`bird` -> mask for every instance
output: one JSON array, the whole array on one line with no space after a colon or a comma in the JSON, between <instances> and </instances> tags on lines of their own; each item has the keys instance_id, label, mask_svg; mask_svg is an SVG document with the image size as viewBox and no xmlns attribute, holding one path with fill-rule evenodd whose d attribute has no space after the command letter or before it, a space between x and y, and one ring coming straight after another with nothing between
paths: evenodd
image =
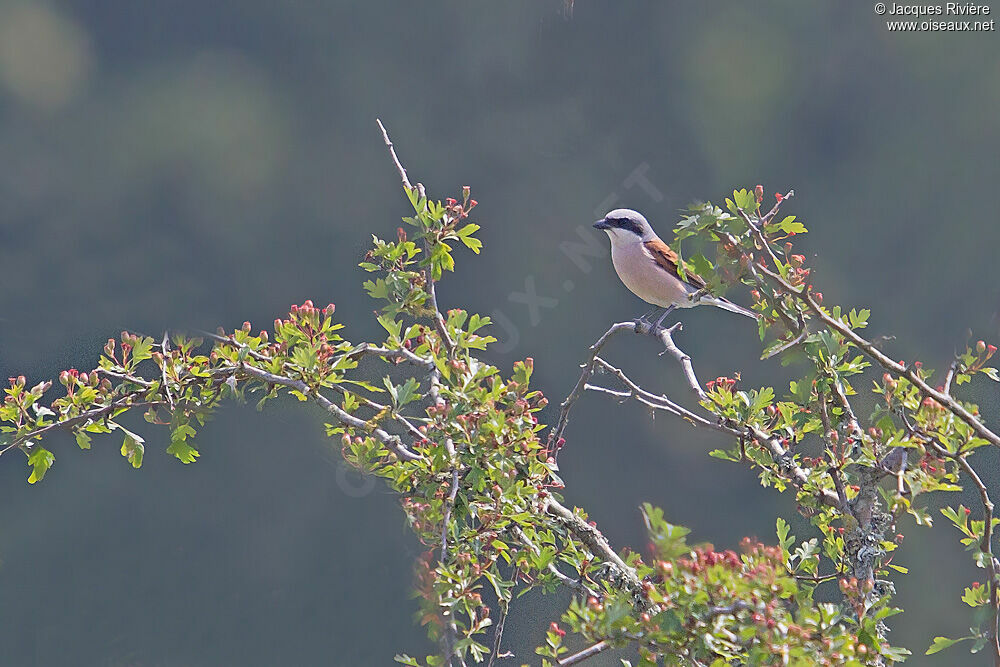
<instances>
[{"instance_id":1,"label":"bird","mask_svg":"<svg viewBox=\"0 0 1000 667\"><path fill-rule=\"evenodd\" d=\"M704 279L690 271L685 271L685 278L681 277L678 270L678 256L664 241L659 238L645 217L635 210L621 208L610 211L592 227L605 231L610 239L612 263L620 279L629 290L644 301L654 306L653 310L640 317L639 321L649 324L645 319L662 307L663 312L652 326L651 331L658 330L664 319L676 308L688 308L704 304L713 306L754 319L758 317L755 313L721 297L716 297L704 291L706 284ZM695 293L703 290L703 297L691 298Z\"/></svg>"}]
</instances>

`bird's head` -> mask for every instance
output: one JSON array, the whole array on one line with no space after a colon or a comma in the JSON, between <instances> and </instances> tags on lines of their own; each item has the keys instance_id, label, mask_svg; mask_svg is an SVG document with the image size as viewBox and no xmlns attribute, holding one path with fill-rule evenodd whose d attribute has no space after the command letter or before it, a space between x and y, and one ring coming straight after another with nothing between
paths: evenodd
<instances>
[{"instance_id":1,"label":"bird's head","mask_svg":"<svg viewBox=\"0 0 1000 667\"><path fill-rule=\"evenodd\" d=\"M600 220L594 223L593 227L604 230L609 236L613 245L648 241L657 238L655 233L644 216L636 211L622 208L613 210L608 213Z\"/></svg>"}]
</instances>

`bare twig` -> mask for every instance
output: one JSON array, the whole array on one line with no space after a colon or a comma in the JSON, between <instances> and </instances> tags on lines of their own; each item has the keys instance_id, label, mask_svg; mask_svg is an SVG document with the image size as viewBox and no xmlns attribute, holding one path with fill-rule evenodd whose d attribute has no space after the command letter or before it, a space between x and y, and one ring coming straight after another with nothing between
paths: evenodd
<instances>
[{"instance_id":1,"label":"bare twig","mask_svg":"<svg viewBox=\"0 0 1000 667\"><path fill-rule=\"evenodd\" d=\"M603 640L593 645L558 662L558 665L562 666L578 664L611 648L611 644Z\"/></svg>"},{"instance_id":2,"label":"bare twig","mask_svg":"<svg viewBox=\"0 0 1000 667\"><path fill-rule=\"evenodd\" d=\"M165 330L160 346L163 357L163 362L161 368L162 390L172 411L175 407L173 398L170 391L167 373L167 360L170 359L168 332Z\"/></svg>"},{"instance_id":3,"label":"bare twig","mask_svg":"<svg viewBox=\"0 0 1000 667\"><path fill-rule=\"evenodd\" d=\"M548 439L547 444L549 451L555 451L554 446L563 435L569 419L569 414L575 402L582 394L589 379L594 372L595 360L603 347L614 335L626 330L635 330L635 322L621 322L612 325L594 344L590 346L588 358L581 366L582 372L574 388L562 403L560 407L560 415L555 427L551 430Z\"/></svg>"},{"instance_id":4,"label":"bare twig","mask_svg":"<svg viewBox=\"0 0 1000 667\"><path fill-rule=\"evenodd\" d=\"M370 345L366 343L359 347L358 351L348 353L349 355L359 352L366 355L375 355L387 359L391 359L405 361L418 366L429 368L435 367L432 359L422 357L405 348L392 349Z\"/></svg>"},{"instance_id":5,"label":"bare twig","mask_svg":"<svg viewBox=\"0 0 1000 667\"><path fill-rule=\"evenodd\" d=\"M682 330L682 323L679 321L668 328L661 328L649 333L656 337L663 343L665 350L661 354L668 353L677 360L681 367L688 385L699 401L705 400L706 396L699 383L693 368L691 358L676 345L672 336L673 332Z\"/></svg>"},{"instance_id":6,"label":"bare twig","mask_svg":"<svg viewBox=\"0 0 1000 667\"><path fill-rule=\"evenodd\" d=\"M771 350L761 358L763 361L774 357L802 343L808 335L809 332L801 312L797 310L796 313L798 323L797 335L795 335L787 342ZM776 310L787 319L787 315L785 315L781 307ZM795 329L790 332L795 334Z\"/></svg>"},{"instance_id":7,"label":"bare twig","mask_svg":"<svg viewBox=\"0 0 1000 667\"><path fill-rule=\"evenodd\" d=\"M408 191L414 189L407 176L407 173L397 156L392 142L390 139L387 131L380 119L376 119L377 124L382 134L385 144L387 147L391 158L398 172L404 187Z\"/></svg>"},{"instance_id":8,"label":"bare twig","mask_svg":"<svg viewBox=\"0 0 1000 667\"><path fill-rule=\"evenodd\" d=\"M501 655L500 650L505 623L508 613L509 602L502 599L498 603L499 611L499 618L495 627L493 647L486 667L494 667L496 659L501 658L514 657L508 652Z\"/></svg>"},{"instance_id":9,"label":"bare twig","mask_svg":"<svg viewBox=\"0 0 1000 667\"><path fill-rule=\"evenodd\" d=\"M960 362L957 358L953 360L948 369L943 387L943 393L947 395L951 394L952 385Z\"/></svg>"}]
</instances>

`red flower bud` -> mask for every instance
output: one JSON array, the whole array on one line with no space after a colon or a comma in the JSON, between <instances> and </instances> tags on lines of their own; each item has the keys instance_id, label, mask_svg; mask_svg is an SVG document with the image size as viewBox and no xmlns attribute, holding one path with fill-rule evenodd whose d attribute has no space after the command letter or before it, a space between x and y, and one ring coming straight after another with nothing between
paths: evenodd
<instances>
[{"instance_id":1,"label":"red flower bud","mask_svg":"<svg viewBox=\"0 0 1000 667\"><path fill-rule=\"evenodd\" d=\"M983 340L979 340L976 344L976 350L979 355L983 354L986 350L986 345Z\"/></svg>"},{"instance_id":2,"label":"red flower bud","mask_svg":"<svg viewBox=\"0 0 1000 667\"><path fill-rule=\"evenodd\" d=\"M784 197L781 193L775 193L775 198L779 203L783 201Z\"/></svg>"},{"instance_id":3,"label":"red flower bud","mask_svg":"<svg viewBox=\"0 0 1000 667\"><path fill-rule=\"evenodd\" d=\"M758 204L762 202L763 198L764 189L762 185L758 184L755 188L755 197Z\"/></svg>"}]
</instances>

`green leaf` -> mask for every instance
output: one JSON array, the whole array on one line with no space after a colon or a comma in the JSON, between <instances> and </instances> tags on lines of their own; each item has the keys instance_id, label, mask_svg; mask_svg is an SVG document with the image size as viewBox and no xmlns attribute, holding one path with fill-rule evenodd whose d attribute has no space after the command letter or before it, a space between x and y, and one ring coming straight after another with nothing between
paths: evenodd
<instances>
[{"instance_id":1,"label":"green leaf","mask_svg":"<svg viewBox=\"0 0 1000 667\"><path fill-rule=\"evenodd\" d=\"M422 396L416 391L419 387L419 382L410 376L402 385L393 385L388 377L384 377L383 381L393 401L393 405L397 408L401 407L415 400L418 400Z\"/></svg>"},{"instance_id":2,"label":"green leaf","mask_svg":"<svg viewBox=\"0 0 1000 667\"><path fill-rule=\"evenodd\" d=\"M55 458L51 452L39 446L35 446L31 451L28 457L28 464L32 466L32 471L28 479L29 484L34 484L43 479L47 471L53 463Z\"/></svg>"},{"instance_id":3,"label":"green leaf","mask_svg":"<svg viewBox=\"0 0 1000 667\"><path fill-rule=\"evenodd\" d=\"M399 338L402 327L402 322L398 322L393 318L386 315L382 315L377 318L377 320L382 327L394 338Z\"/></svg>"},{"instance_id":4,"label":"green leaf","mask_svg":"<svg viewBox=\"0 0 1000 667\"><path fill-rule=\"evenodd\" d=\"M131 355L132 367L143 361L152 357L152 348L154 343L152 338L148 337L142 337L135 341Z\"/></svg>"},{"instance_id":5,"label":"green leaf","mask_svg":"<svg viewBox=\"0 0 1000 667\"><path fill-rule=\"evenodd\" d=\"M805 233L807 230L803 224L795 221L796 216L792 215L786 217L779 222L770 222L766 227L766 231L770 233L778 231L788 234L798 234Z\"/></svg>"},{"instance_id":6,"label":"green leaf","mask_svg":"<svg viewBox=\"0 0 1000 667\"><path fill-rule=\"evenodd\" d=\"M189 464L195 461L200 455L199 451L183 440L172 440L166 451L178 459L185 464Z\"/></svg>"},{"instance_id":7,"label":"green leaf","mask_svg":"<svg viewBox=\"0 0 1000 667\"><path fill-rule=\"evenodd\" d=\"M179 459L182 463L187 464L194 462L200 455L197 449L188 443L188 439L196 434L196 430L187 423L182 422L177 424L171 431L171 443L167 449L167 453L172 455Z\"/></svg>"},{"instance_id":8,"label":"green leaf","mask_svg":"<svg viewBox=\"0 0 1000 667\"><path fill-rule=\"evenodd\" d=\"M956 639L951 639L939 636L934 638L933 643L929 649L925 652L925 655L931 655L939 652L955 644L973 637L964 637Z\"/></svg>"},{"instance_id":9,"label":"green leaf","mask_svg":"<svg viewBox=\"0 0 1000 667\"><path fill-rule=\"evenodd\" d=\"M870 309L863 309L859 311L852 309L848 314L850 325L852 329L858 329L867 327L869 318L871 314Z\"/></svg>"},{"instance_id":10,"label":"green leaf","mask_svg":"<svg viewBox=\"0 0 1000 667\"><path fill-rule=\"evenodd\" d=\"M141 467L144 454L144 439L140 436L136 434L116 423L112 423L111 426L125 433L125 438L121 449L121 453L135 469Z\"/></svg>"},{"instance_id":11,"label":"green leaf","mask_svg":"<svg viewBox=\"0 0 1000 667\"><path fill-rule=\"evenodd\" d=\"M91 448L91 444L92 440L90 436L85 432L81 430L75 431L75 438L78 445L80 449L87 450Z\"/></svg>"},{"instance_id":12,"label":"green leaf","mask_svg":"<svg viewBox=\"0 0 1000 667\"><path fill-rule=\"evenodd\" d=\"M789 537L789 525L783 518L779 517L776 520L776 533L782 550L782 554L783 561L787 562L789 549L794 542L794 536Z\"/></svg>"},{"instance_id":13,"label":"green leaf","mask_svg":"<svg viewBox=\"0 0 1000 667\"><path fill-rule=\"evenodd\" d=\"M457 232L459 239L462 243L476 254L479 254L482 247L482 242L471 235L481 227L474 223L469 223Z\"/></svg>"},{"instance_id":14,"label":"green leaf","mask_svg":"<svg viewBox=\"0 0 1000 667\"><path fill-rule=\"evenodd\" d=\"M716 449L709 452L709 456L715 458L729 461L738 462L740 458L736 454L720 449Z\"/></svg>"}]
</instances>

